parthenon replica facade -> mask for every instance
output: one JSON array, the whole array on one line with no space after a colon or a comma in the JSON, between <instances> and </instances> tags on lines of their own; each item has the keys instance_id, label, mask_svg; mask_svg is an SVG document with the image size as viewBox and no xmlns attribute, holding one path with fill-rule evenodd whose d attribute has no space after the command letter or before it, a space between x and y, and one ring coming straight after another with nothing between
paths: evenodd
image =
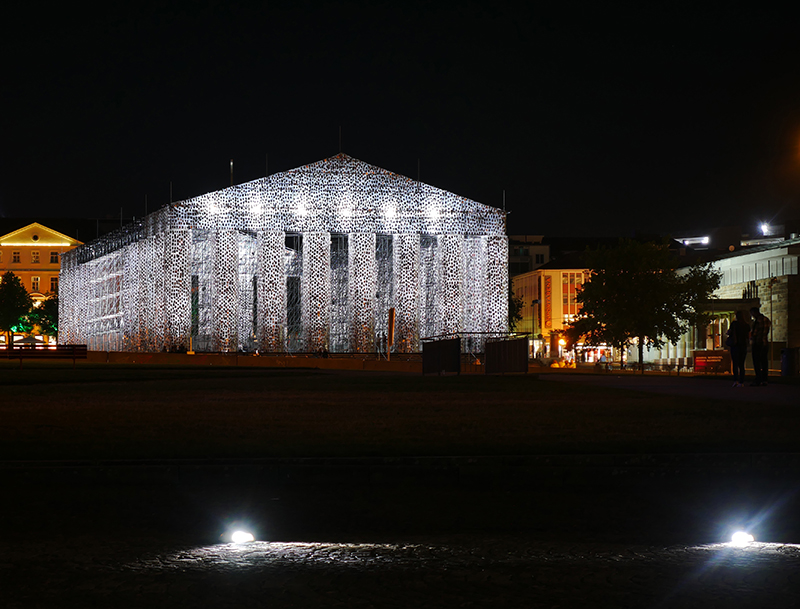
<instances>
[{"instance_id":1,"label":"parthenon replica facade","mask_svg":"<svg viewBox=\"0 0 800 609\"><path fill-rule=\"evenodd\" d=\"M341 154L329 159L171 204L117 231L63 254L59 293L60 343L87 344L92 351L158 351L269 352L319 351L363 353L385 349L390 308L395 310L394 351L419 352L421 338L471 332L473 350L482 347L482 336L507 330L508 250L504 212Z\"/></svg>"}]
</instances>

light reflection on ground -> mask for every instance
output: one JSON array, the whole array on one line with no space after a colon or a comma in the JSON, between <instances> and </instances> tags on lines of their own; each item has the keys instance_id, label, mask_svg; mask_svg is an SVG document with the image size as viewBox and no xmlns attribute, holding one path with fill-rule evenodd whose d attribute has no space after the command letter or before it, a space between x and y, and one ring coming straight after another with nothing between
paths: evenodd
<instances>
[{"instance_id":1,"label":"light reflection on ground","mask_svg":"<svg viewBox=\"0 0 800 609\"><path fill-rule=\"evenodd\" d=\"M344 566L349 565L365 566L382 564L398 566L409 560L419 561L431 557L437 548L418 545L357 543L269 542L256 541L242 544L230 543L209 545L181 551L176 553L138 561L138 565L150 565L157 569L168 563L178 562L185 567L195 565L207 569L213 565L240 566L275 565L281 563L295 563Z\"/></svg>"},{"instance_id":2,"label":"light reflection on ground","mask_svg":"<svg viewBox=\"0 0 800 609\"><path fill-rule=\"evenodd\" d=\"M142 538L137 546L128 541L73 540L67 547L55 540L14 548L12 561L0 561L0 577L16 585L4 591L4 607L63 606L163 607L188 606L239 607L243 606L298 607L487 607L685 607L793 607L800 584L800 545L756 542L738 548L728 543L660 546L545 541L522 537L465 535L391 543L273 542L263 541L180 547ZM0 556L12 556L3 545L0 540Z\"/></svg>"},{"instance_id":3,"label":"light reflection on ground","mask_svg":"<svg viewBox=\"0 0 800 609\"><path fill-rule=\"evenodd\" d=\"M150 558L142 558L128 566L137 568L148 567L160 569L169 564L179 564L182 568L247 567L292 565L367 568L382 566L393 568L427 568L437 565L516 565L543 563L599 564L604 563L652 563L698 565L711 562L745 566L759 562L785 559L800 564L800 545L756 542L741 546L730 543L721 543L692 546L651 547L621 546L610 549L608 544L568 544L561 547L551 543L499 543L495 541L476 546L416 544L274 542L257 541L244 544L227 543L204 546Z\"/></svg>"}]
</instances>

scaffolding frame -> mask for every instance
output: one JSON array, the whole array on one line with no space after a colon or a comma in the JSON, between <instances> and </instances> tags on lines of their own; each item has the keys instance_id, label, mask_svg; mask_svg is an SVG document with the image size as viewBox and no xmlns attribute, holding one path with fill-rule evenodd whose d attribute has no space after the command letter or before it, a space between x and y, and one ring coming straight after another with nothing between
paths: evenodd
<instances>
[{"instance_id":1,"label":"scaffolding frame","mask_svg":"<svg viewBox=\"0 0 800 609\"><path fill-rule=\"evenodd\" d=\"M340 154L320 162L169 205L118 230L64 254L60 285L60 339L63 344L86 344L95 351L201 351L370 353L386 348L389 309L396 309L394 352L411 353L420 351L420 337L457 332L503 332L507 323L507 240L505 236L505 212Z\"/></svg>"}]
</instances>

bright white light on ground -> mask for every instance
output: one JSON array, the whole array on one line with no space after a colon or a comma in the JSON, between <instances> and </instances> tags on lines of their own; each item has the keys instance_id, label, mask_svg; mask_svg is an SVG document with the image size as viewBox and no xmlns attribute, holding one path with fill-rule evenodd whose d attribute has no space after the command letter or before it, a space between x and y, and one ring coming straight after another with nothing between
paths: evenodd
<instances>
[{"instance_id":1,"label":"bright white light on ground","mask_svg":"<svg viewBox=\"0 0 800 609\"><path fill-rule=\"evenodd\" d=\"M731 542L733 545L742 546L754 541L754 537L748 533L742 531L738 531L733 534Z\"/></svg>"},{"instance_id":2,"label":"bright white light on ground","mask_svg":"<svg viewBox=\"0 0 800 609\"><path fill-rule=\"evenodd\" d=\"M234 543L244 543L251 542L255 540L254 536L250 533L243 531L235 531L231 536L231 541Z\"/></svg>"}]
</instances>

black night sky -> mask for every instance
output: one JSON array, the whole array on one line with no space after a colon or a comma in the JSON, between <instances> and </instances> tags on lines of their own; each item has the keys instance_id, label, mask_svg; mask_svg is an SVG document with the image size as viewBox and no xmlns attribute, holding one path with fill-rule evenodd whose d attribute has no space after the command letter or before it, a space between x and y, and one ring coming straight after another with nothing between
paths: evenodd
<instances>
[{"instance_id":1,"label":"black night sky","mask_svg":"<svg viewBox=\"0 0 800 609\"><path fill-rule=\"evenodd\" d=\"M54 13L43 4L4 9L2 32L2 168L0 216L93 217L143 216L146 194L150 211L169 202L171 181L175 201L229 185L229 160L234 159L234 181L247 181L292 168L338 153L341 126L343 153L416 179L418 162L422 181L500 208L505 189L510 232L552 235L655 232L800 216L800 84L796 22L785 13L721 3L712 8L604 4L600 3L464 3L302 2L112 4L90 11L67 5Z\"/></svg>"}]
</instances>

